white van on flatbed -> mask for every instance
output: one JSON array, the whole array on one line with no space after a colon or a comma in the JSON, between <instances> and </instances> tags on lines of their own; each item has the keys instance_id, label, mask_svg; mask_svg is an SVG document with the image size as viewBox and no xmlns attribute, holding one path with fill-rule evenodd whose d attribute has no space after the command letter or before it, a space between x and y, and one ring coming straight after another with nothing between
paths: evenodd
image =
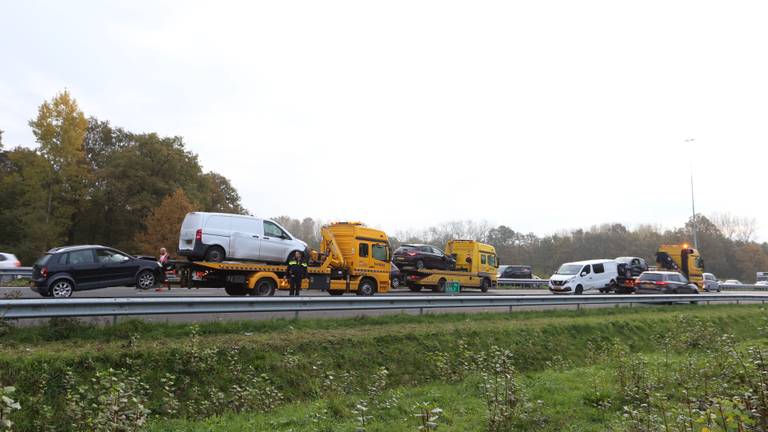
<instances>
[{"instance_id":1,"label":"white van on flatbed","mask_svg":"<svg viewBox=\"0 0 768 432\"><path fill-rule=\"evenodd\" d=\"M225 260L240 260L279 263L286 263L288 259L296 250L307 256L307 244L293 236L275 221L244 215L221 213L191 212L186 215L180 230L178 253L194 261L221 262Z\"/></svg>"},{"instance_id":2,"label":"white van on flatbed","mask_svg":"<svg viewBox=\"0 0 768 432\"><path fill-rule=\"evenodd\" d=\"M561 265L557 272L550 278L549 285L550 291L555 294L574 294L579 295L589 291L598 291L602 293L610 292L615 286L618 275L616 261L607 259L572 262Z\"/></svg>"}]
</instances>

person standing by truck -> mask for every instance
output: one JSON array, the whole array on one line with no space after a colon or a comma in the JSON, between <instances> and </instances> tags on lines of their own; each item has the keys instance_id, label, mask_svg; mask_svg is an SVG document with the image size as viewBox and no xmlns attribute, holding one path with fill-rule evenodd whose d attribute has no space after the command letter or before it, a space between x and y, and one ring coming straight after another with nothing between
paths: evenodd
<instances>
[{"instance_id":1,"label":"person standing by truck","mask_svg":"<svg viewBox=\"0 0 768 432\"><path fill-rule=\"evenodd\" d=\"M307 276L307 265L304 261L301 252L297 251L288 263L286 277L288 278L290 285L290 289L289 296L299 296L303 279Z\"/></svg>"}]
</instances>

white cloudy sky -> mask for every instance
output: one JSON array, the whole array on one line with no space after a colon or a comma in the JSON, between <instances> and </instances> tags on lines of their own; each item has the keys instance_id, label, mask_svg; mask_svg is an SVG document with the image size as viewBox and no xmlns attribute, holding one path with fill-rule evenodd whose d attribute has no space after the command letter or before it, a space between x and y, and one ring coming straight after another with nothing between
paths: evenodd
<instances>
[{"instance_id":1,"label":"white cloudy sky","mask_svg":"<svg viewBox=\"0 0 768 432\"><path fill-rule=\"evenodd\" d=\"M0 121L6 145L36 145L27 124L41 102L67 87L86 113L132 130L183 136L190 149L199 154L205 168L229 176L253 214L361 220L393 232L459 219L483 220L541 234L605 222L681 225L690 214L689 170L696 178L697 209L706 214L725 211L759 219L762 240L768 239L764 191L768 135L768 4L762 1L499 1L380 1L179 2L145 1L107 2L95 1L7 1L0 3Z\"/></svg>"}]
</instances>

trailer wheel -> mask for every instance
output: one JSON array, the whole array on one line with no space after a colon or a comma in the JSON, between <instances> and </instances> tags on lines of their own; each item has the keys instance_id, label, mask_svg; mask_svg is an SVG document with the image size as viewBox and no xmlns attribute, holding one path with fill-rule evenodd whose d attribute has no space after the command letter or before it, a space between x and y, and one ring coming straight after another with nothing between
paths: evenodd
<instances>
[{"instance_id":1,"label":"trailer wheel","mask_svg":"<svg viewBox=\"0 0 768 432\"><path fill-rule=\"evenodd\" d=\"M225 285L225 291L228 295L233 296L242 296L247 294L247 289L244 285L238 284L229 284Z\"/></svg>"},{"instance_id":2,"label":"trailer wheel","mask_svg":"<svg viewBox=\"0 0 768 432\"><path fill-rule=\"evenodd\" d=\"M486 278L483 278L483 279L480 286L481 292L485 293L488 292L489 289L491 284L490 285L490 280Z\"/></svg>"},{"instance_id":3,"label":"trailer wheel","mask_svg":"<svg viewBox=\"0 0 768 432\"><path fill-rule=\"evenodd\" d=\"M358 289L357 294L363 296L371 296L375 294L377 290L376 284L372 279L368 278L364 278L360 283Z\"/></svg>"},{"instance_id":4,"label":"trailer wheel","mask_svg":"<svg viewBox=\"0 0 768 432\"><path fill-rule=\"evenodd\" d=\"M275 293L275 289L276 289L274 281L270 278L265 277L258 280L255 285L253 289L254 290L250 290L250 295L255 296L273 296Z\"/></svg>"}]
</instances>

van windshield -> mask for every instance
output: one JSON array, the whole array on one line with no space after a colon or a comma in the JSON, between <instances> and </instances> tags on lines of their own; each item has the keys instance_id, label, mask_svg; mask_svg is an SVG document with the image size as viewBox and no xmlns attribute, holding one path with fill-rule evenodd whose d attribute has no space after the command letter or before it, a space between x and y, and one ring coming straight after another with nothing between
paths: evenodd
<instances>
[{"instance_id":1,"label":"van windshield","mask_svg":"<svg viewBox=\"0 0 768 432\"><path fill-rule=\"evenodd\" d=\"M565 264L560 267L556 273L556 274L563 275L574 275L576 274L581 270L582 266L577 264Z\"/></svg>"}]
</instances>

